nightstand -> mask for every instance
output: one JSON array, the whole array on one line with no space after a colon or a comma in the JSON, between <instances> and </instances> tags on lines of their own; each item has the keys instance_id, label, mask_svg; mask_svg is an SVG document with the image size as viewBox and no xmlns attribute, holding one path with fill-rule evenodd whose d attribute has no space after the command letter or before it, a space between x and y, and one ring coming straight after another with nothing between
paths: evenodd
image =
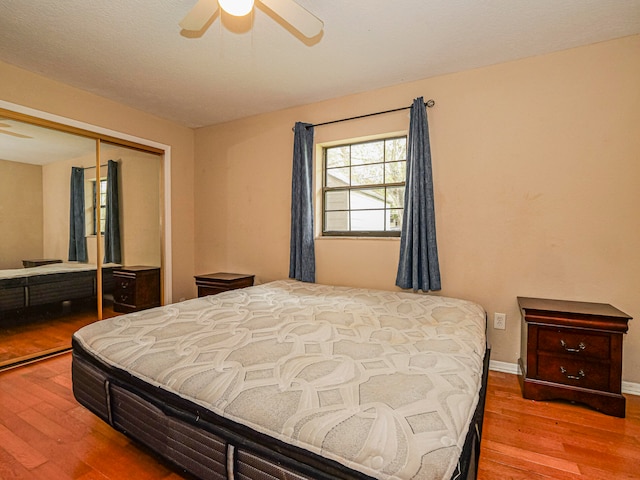
<instances>
[{"instance_id":1,"label":"nightstand","mask_svg":"<svg viewBox=\"0 0 640 480\"><path fill-rule=\"evenodd\" d=\"M24 268L31 268L39 266L60 263L63 261L59 259L23 259L22 262Z\"/></svg>"},{"instance_id":2,"label":"nightstand","mask_svg":"<svg viewBox=\"0 0 640 480\"><path fill-rule=\"evenodd\" d=\"M235 273L218 272L209 274L197 275L195 277L196 284L198 288L198 297L217 294L223 292L236 289L248 287L252 286L254 282L254 275L239 274Z\"/></svg>"},{"instance_id":3,"label":"nightstand","mask_svg":"<svg viewBox=\"0 0 640 480\"><path fill-rule=\"evenodd\" d=\"M160 306L160 268L156 267L140 266L133 266L129 267L120 267L113 270L114 289L113 293L114 299L114 311L124 313L132 312L150 308Z\"/></svg>"},{"instance_id":4,"label":"nightstand","mask_svg":"<svg viewBox=\"0 0 640 480\"><path fill-rule=\"evenodd\" d=\"M519 361L519 378L524 398L536 400L562 399L582 403L607 414L619 417L625 417L625 399L621 393L622 353L623 334L627 332L630 316L608 304L517 297L522 316L521 343L521 357Z\"/></svg>"}]
</instances>

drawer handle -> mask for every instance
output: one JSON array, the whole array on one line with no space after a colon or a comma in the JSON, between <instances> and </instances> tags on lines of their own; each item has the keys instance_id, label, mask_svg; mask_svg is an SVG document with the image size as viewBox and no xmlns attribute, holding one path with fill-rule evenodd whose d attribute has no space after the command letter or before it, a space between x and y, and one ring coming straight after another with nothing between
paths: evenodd
<instances>
[{"instance_id":1,"label":"drawer handle","mask_svg":"<svg viewBox=\"0 0 640 480\"><path fill-rule=\"evenodd\" d=\"M566 376L566 378L574 380L580 380L586 376L585 372L581 369L579 370L577 375L573 375L567 374L567 371L565 367L561 366L560 369L561 373Z\"/></svg>"},{"instance_id":2,"label":"drawer handle","mask_svg":"<svg viewBox=\"0 0 640 480\"><path fill-rule=\"evenodd\" d=\"M578 348L574 348L568 347L565 341L561 339L560 342L562 347L568 352L577 353L586 349L586 345L583 341L578 344Z\"/></svg>"},{"instance_id":3,"label":"drawer handle","mask_svg":"<svg viewBox=\"0 0 640 480\"><path fill-rule=\"evenodd\" d=\"M124 281L120 283L121 287L121 288L125 289L127 288L129 284L128 281Z\"/></svg>"}]
</instances>

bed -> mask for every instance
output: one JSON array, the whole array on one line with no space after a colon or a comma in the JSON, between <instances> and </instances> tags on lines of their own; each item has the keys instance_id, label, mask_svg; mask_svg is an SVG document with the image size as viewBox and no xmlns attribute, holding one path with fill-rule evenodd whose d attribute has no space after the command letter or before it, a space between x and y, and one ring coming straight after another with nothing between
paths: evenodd
<instances>
[{"instance_id":1,"label":"bed","mask_svg":"<svg viewBox=\"0 0 640 480\"><path fill-rule=\"evenodd\" d=\"M73 300L95 298L97 290L96 273L96 265L69 262L48 264L29 268L0 270L0 313ZM103 267L102 273L104 293L112 293L114 283L112 274L115 264L108 264Z\"/></svg>"},{"instance_id":2,"label":"bed","mask_svg":"<svg viewBox=\"0 0 640 480\"><path fill-rule=\"evenodd\" d=\"M132 437L195 478L252 480L371 479L475 479L481 434L489 354L486 344L484 309L473 302L437 296L320 285L283 280L103 320L78 330L73 337L72 389L78 401L116 429Z\"/></svg>"}]
</instances>

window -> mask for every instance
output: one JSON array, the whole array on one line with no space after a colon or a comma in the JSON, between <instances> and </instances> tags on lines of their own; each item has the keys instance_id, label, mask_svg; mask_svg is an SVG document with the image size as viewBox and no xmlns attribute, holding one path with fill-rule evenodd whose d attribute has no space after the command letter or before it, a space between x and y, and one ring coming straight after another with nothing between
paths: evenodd
<instances>
[{"instance_id":1,"label":"window","mask_svg":"<svg viewBox=\"0 0 640 480\"><path fill-rule=\"evenodd\" d=\"M406 152L407 140L404 136L365 142L326 147L324 151L323 192L323 236L400 236L403 214L406 171Z\"/></svg>"},{"instance_id":2,"label":"window","mask_svg":"<svg viewBox=\"0 0 640 480\"><path fill-rule=\"evenodd\" d=\"M107 179L100 179L100 234L104 234L105 230L106 211L107 185ZM97 236L97 230L96 225L97 221L96 194L96 180L92 180L92 197L93 201L92 216L92 234Z\"/></svg>"}]
</instances>

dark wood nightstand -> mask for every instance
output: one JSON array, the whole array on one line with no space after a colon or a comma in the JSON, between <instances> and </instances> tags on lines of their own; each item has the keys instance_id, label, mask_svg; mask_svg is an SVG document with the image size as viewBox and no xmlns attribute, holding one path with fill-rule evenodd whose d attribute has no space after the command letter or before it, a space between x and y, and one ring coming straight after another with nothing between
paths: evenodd
<instances>
[{"instance_id":1,"label":"dark wood nightstand","mask_svg":"<svg viewBox=\"0 0 640 480\"><path fill-rule=\"evenodd\" d=\"M254 275L239 274L235 273L218 272L217 273L198 275L195 276L196 284L198 288L198 297L217 294L223 292L236 289L248 287L252 286L254 282Z\"/></svg>"},{"instance_id":2,"label":"dark wood nightstand","mask_svg":"<svg viewBox=\"0 0 640 480\"><path fill-rule=\"evenodd\" d=\"M524 398L536 400L561 399L583 403L604 413L619 417L625 417L625 399L621 392L622 356L623 334L627 332L630 316L608 304L517 297L523 320L521 332L521 357L519 361L519 378Z\"/></svg>"},{"instance_id":3,"label":"dark wood nightstand","mask_svg":"<svg viewBox=\"0 0 640 480\"><path fill-rule=\"evenodd\" d=\"M140 266L133 266L129 267L120 267L113 270L114 290L114 311L124 313L132 312L150 308L160 306L160 268L156 267Z\"/></svg>"}]
</instances>

